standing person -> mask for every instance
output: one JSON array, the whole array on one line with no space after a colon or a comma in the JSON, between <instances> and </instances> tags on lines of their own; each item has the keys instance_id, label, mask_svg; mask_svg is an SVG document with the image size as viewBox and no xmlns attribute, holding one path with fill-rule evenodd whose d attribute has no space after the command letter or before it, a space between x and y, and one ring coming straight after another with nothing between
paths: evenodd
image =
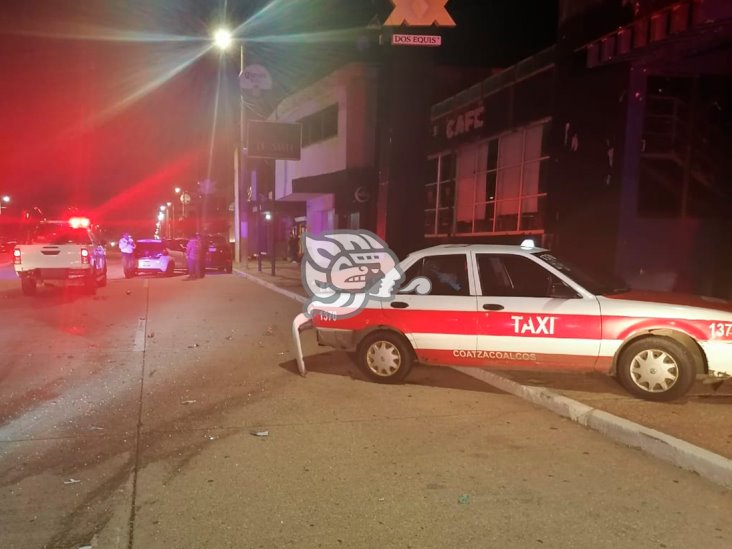
<instances>
[{"instance_id":1,"label":"standing person","mask_svg":"<svg viewBox=\"0 0 732 549\"><path fill-rule=\"evenodd\" d=\"M199 278L200 256L200 241L197 234L189 239L186 245L186 256L188 271L188 279L194 279Z\"/></svg>"},{"instance_id":2,"label":"standing person","mask_svg":"<svg viewBox=\"0 0 732 549\"><path fill-rule=\"evenodd\" d=\"M199 241L199 269L198 274L201 279L205 276L206 268L206 260L209 243L207 238L197 233L197 237Z\"/></svg>"},{"instance_id":3,"label":"standing person","mask_svg":"<svg viewBox=\"0 0 732 549\"><path fill-rule=\"evenodd\" d=\"M125 278L130 278L134 276L135 268L135 262L134 253L136 246L135 242L129 233L125 232L120 239L118 243L118 246L122 256L122 264Z\"/></svg>"},{"instance_id":4,"label":"standing person","mask_svg":"<svg viewBox=\"0 0 732 549\"><path fill-rule=\"evenodd\" d=\"M289 257L292 263L298 263L300 258L299 257L299 240L296 228L292 228L289 239L288 244Z\"/></svg>"}]
</instances>

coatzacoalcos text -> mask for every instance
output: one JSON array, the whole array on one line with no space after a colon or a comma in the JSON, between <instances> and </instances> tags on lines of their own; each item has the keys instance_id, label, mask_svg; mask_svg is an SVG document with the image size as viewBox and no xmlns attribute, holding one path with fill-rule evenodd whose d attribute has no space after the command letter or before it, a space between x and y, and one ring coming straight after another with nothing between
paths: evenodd
<instances>
[{"instance_id":1,"label":"coatzacoalcos text","mask_svg":"<svg viewBox=\"0 0 732 549\"><path fill-rule=\"evenodd\" d=\"M481 359L504 360L537 361L535 353L515 352L487 351L479 350L453 350L452 353L455 358L476 358Z\"/></svg>"}]
</instances>

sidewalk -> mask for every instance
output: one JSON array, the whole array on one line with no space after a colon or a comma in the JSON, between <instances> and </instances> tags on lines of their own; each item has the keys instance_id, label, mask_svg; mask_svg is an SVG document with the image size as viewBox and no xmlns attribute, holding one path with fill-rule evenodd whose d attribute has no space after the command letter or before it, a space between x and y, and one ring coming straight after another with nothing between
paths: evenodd
<instances>
[{"instance_id":1,"label":"sidewalk","mask_svg":"<svg viewBox=\"0 0 732 549\"><path fill-rule=\"evenodd\" d=\"M249 260L246 262L234 263L234 271L238 274L270 287L275 291L284 290L293 295L288 296L303 303L308 294L303 287L301 276L301 264L283 260L276 260L274 267L274 276L272 273L272 265L270 259L264 258L261 263L261 271L257 259Z\"/></svg>"},{"instance_id":2,"label":"sidewalk","mask_svg":"<svg viewBox=\"0 0 732 549\"><path fill-rule=\"evenodd\" d=\"M454 369L506 392L545 408L557 414L601 433L618 442L641 450L684 469L692 471L724 487L732 488L732 459L688 442L697 439L683 425L679 425L676 409L668 408L669 417L651 403L623 396L611 395L607 397L597 394L591 390L587 393L557 390L524 384L512 379L510 375L501 375L479 368L454 367ZM251 260L246 263L234 264L234 272L239 275L302 303L306 302L308 295L302 285L300 265L282 260L275 262L273 276L271 262L263 259L260 271L257 260ZM635 422L632 419L648 419L646 412L660 413L663 432ZM696 430L707 422L701 421L691 427ZM571 398L579 395L582 401Z\"/></svg>"}]
</instances>

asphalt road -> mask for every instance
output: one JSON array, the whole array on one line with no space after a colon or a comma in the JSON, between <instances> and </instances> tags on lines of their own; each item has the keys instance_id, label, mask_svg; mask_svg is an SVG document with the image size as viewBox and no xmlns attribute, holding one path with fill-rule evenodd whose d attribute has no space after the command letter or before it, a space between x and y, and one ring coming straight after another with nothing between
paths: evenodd
<instances>
[{"instance_id":1,"label":"asphalt road","mask_svg":"<svg viewBox=\"0 0 732 549\"><path fill-rule=\"evenodd\" d=\"M407 547L729 547L731 492L700 477L616 443L595 432L450 369L417 367L406 385L384 386L366 382L342 354L318 348L310 334L304 341L310 375L300 378L291 351L290 324L301 305L237 276L213 274L193 282L181 277L122 279L115 262L108 285L94 296L44 287L36 298L24 298L8 264L0 267L0 548L92 548Z\"/></svg>"}]
</instances>

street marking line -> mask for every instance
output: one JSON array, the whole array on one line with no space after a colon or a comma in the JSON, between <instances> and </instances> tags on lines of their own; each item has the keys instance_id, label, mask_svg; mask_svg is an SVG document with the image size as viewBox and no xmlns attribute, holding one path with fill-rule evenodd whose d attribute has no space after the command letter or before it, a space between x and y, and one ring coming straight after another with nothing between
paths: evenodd
<instances>
[{"instance_id":1,"label":"street marking line","mask_svg":"<svg viewBox=\"0 0 732 549\"><path fill-rule=\"evenodd\" d=\"M138 319L137 327L136 329L133 350L133 352L144 352L145 350L146 319L145 317Z\"/></svg>"},{"instance_id":2,"label":"street marking line","mask_svg":"<svg viewBox=\"0 0 732 549\"><path fill-rule=\"evenodd\" d=\"M146 316L138 319L133 348L133 352L144 352L146 344L146 331L147 311L145 312ZM145 291L149 286L149 281L145 279L144 284Z\"/></svg>"}]
</instances>

